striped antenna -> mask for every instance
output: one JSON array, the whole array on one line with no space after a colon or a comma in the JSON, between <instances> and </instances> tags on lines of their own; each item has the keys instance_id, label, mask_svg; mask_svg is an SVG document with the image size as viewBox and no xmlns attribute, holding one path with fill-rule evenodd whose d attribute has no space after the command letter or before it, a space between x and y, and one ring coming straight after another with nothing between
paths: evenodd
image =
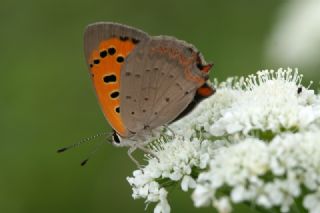
<instances>
[{"instance_id":1,"label":"striped antenna","mask_svg":"<svg viewBox=\"0 0 320 213\"><path fill-rule=\"evenodd\" d=\"M66 147L61 148L56 151L59 153L61 153L66 151L77 147L85 143L87 143L93 140L98 137L104 136L105 135L109 135L113 133L107 132L102 132L104 133L99 133L97 134L83 139L78 142Z\"/></svg>"},{"instance_id":2,"label":"striped antenna","mask_svg":"<svg viewBox=\"0 0 320 213\"><path fill-rule=\"evenodd\" d=\"M102 142L99 142L96 146L93 151L90 152L87 158L84 158L86 159L82 161L80 165L82 166L86 165L88 161L91 157L92 156L97 152L102 144Z\"/></svg>"}]
</instances>

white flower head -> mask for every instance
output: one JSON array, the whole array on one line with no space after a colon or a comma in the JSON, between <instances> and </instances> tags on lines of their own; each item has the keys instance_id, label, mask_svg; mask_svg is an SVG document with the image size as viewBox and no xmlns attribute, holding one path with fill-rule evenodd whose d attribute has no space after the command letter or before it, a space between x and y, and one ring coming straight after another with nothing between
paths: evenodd
<instances>
[{"instance_id":1,"label":"white flower head","mask_svg":"<svg viewBox=\"0 0 320 213\"><path fill-rule=\"evenodd\" d=\"M294 71L289 68L287 70L279 69L278 71L268 70L260 71L255 75L249 76L244 83L244 92L228 107L222 110L222 116L215 123L211 125L210 130L211 134L218 136L239 133L247 134L254 130L269 131L276 133L286 130L293 129L301 129L305 128L312 122L320 117L319 103L319 99L312 90L309 90L301 85L302 76L298 74L297 70Z\"/></svg>"},{"instance_id":2,"label":"white flower head","mask_svg":"<svg viewBox=\"0 0 320 213\"><path fill-rule=\"evenodd\" d=\"M134 199L143 198L148 203L156 203L154 212L170 213L170 207L167 200L168 194L167 187L174 184L179 185L182 191L188 191L193 190L192 199L195 207L210 206L216 208L219 213L228 213L235 209L233 204L250 203L265 209L276 208L283 212L290 212L297 201L306 209L314 213L319 212L320 192L320 96L301 84L302 76L295 70L289 69L269 70L260 71L255 75L251 75L247 78L230 78L218 85L216 94L200 103L198 107L188 115L170 126L176 135L172 140L166 141L162 136L149 147L155 152L156 157L147 155L147 164L144 168L134 171L132 177L126 178L133 189L132 195Z\"/></svg>"},{"instance_id":3,"label":"white flower head","mask_svg":"<svg viewBox=\"0 0 320 213\"><path fill-rule=\"evenodd\" d=\"M210 159L208 152L210 144L205 141L201 142L198 140L189 141L177 136L172 142L165 142L159 139L158 142L151 145L152 148L155 152L157 158L148 156L148 164L140 170L133 171L133 177L128 177L127 179L129 183L133 188L133 198L145 198L147 202L157 202L155 212L166 212L170 211L170 207L166 198L167 193L163 187L178 181L181 181L181 189L184 191L195 188L196 182L192 176L193 168L203 169L207 167ZM158 181L160 180L164 180L160 183Z\"/></svg>"},{"instance_id":4,"label":"white flower head","mask_svg":"<svg viewBox=\"0 0 320 213\"><path fill-rule=\"evenodd\" d=\"M210 126L217 120L221 117L221 111L224 109L229 107L244 91L233 89L233 78L229 78L227 82L223 82L219 87L214 95L207 99L202 101L192 112L183 118L174 123L170 126L176 134L182 135L186 138L191 138L196 136L198 131L201 133L200 137L205 138L209 132Z\"/></svg>"},{"instance_id":5,"label":"white flower head","mask_svg":"<svg viewBox=\"0 0 320 213\"><path fill-rule=\"evenodd\" d=\"M269 144L257 139L249 138L242 141L227 148L221 149L211 161L209 171L200 174L198 180L198 184L194 192L193 197L195 205L202 206L207 205L210 199L213 204L220 198L215 197L216 192L224 186L230 187L230 200L234 203L239 203L247 201L253 202L265 208L280 207L282 212L288 212L293 204L295 198L301 196L302 186L312 191L320 188L320 149L318 148L320 143L320 128L293 134L288 132L275 137ZM314 200L317 198L320 203L320 197L318 192L305 197L304 202L305 207L311 209L316 205ZM266 177L270 180L265 181Z\"/></svg>"}]
</instances>

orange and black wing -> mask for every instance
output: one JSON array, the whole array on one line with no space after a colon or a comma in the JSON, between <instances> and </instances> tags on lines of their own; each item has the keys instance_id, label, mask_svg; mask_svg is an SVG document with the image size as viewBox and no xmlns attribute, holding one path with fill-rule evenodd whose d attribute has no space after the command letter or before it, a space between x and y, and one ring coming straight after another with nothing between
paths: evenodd
<instances>
[{"instance_id":1,"label":"orange and black wing","mask_svg":"<svg viewBox=\"0 0 320 213\"><path fill-rule=\"evenodd\" d=\"M120 73L122 65L127 62L126 61L127 56L134 50L136 46L144 42L150 38L146 33L131 27L120 24L103 22L90 25L86 28L84 36L84 46L86 59L98 99L104 115L114 130L119 134L124 137L128 136L130 134L122 121L120 114L120 94L121 96L120 85L121 77Z\"/></svg>"}]
</instances>

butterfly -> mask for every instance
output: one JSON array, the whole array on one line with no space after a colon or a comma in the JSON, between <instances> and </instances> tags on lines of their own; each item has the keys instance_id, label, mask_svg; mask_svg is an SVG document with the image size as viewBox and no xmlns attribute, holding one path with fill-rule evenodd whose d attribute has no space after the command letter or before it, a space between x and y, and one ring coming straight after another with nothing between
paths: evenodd
<instances>
[{"instance_id":1,"label":"butterfly","mask_svg":"<svg viewBox=\"0 0 320 213\"><path fill-rule=\"evenodd\" d=\"M145 151L145 136L157 128L164 126L182 117L192 110L200 101L212 95L215 90L206 83L212 64L207 64L202 55L194 46L184 41L168 36L151 36L141 30L121 24L109 22L98 22L87 26L84 35L84 52L89 71L101 109L107 121L113 129L113 144L120 146L129 146L129 156L135 161L131 154L137 147Z\"/></svg>"}]
</instances>

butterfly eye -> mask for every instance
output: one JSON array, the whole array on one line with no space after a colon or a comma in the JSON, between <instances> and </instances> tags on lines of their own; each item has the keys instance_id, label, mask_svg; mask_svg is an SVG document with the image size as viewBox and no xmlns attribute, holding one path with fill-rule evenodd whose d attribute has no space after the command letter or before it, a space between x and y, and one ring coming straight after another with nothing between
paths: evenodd
<instances>
[{"instance_id":1,"label":"butterfly eye","mask_svg":"<svg viewBox=\"0 0 320 213\"><path fill-rule=\"evenodd\" d=\"M114 131L113 134L113 142L116 144L120 144L121 141L117 133Z\"/></svg>"}]
</instances>

